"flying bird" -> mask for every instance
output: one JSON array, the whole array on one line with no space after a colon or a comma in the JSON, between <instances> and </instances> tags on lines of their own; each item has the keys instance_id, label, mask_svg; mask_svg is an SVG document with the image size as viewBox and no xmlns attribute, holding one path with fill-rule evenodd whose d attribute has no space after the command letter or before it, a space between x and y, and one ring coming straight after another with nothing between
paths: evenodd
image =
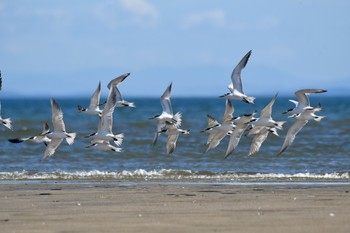
<instances>
[{"instance_id":1,"label":"flying bird","mask_svg":"<svg viewBox=\"0 0 350 233\"><path fill-rule=\"evenodd\" d=\"M235 128L230 135L230 138L226 153L224 158L226 159L227 157L231 155L238 145L241 138L247 128L250 124L252 122L257 119L253 117L256 113L256 111L252 112L254 113L249 114L245 114L235 118L233 120L236 127Z\"/></svg>"},{"instance_id":2,"label":"flying bird","mask_svg":"<svg viewBox=\"0 0 350 233\"><path fill-rule=\"evenodd\" d=\"M167 149L167 154L169 154L173 153L176 147L177 141L180 134L189 134L190 130L185 130L178 128L173 124L168 122L166 122L166 128L161 131L160 133L164 133L168 135L166 147Z\"/></svg>"},{"instance_id":3,"label":"flying bird","mask_svg":"<svg viewBox=\"0 0 350 233\"><path fill-rule=\"evenodd\" d=\"M274 127L281 130L283 125L286 121L277 121L273 120L271 116L272 114L272 108L276 100L278 94L276 94L271 100L261 111L260 117L254 121L250 123L254 126L250 131L249 134L257 134L260 132L258 131L262 129L265 127L273 128Z\"/></svg>"},{"instance_id":4,"label":"flying bird","mask_svg":"<svg viewBox=\"0 0 350 233\"><path fill-rule=\"evenodd\" d=\"M113 86L117 87L116 88L116 92L117 98L116 107L136 107L134 103L132 102L125 101L122 96L118 88L118 85L126 79L130 74L131 73L125 73L110 81L107 86L109 89Z\"/></svg>"},{"instance_id":5,"label":"flying bird","mask_svg":"<svg viewBox=\"0 0 350 233\"><path fill-rule=\"evenodd\" d=\"M103 111L99 108L100 104L100 98L101 86L101 82L99 82L97 87L91 98L90 103L88 108L84 108L80 105L78 105L78 111L81 112L92 115L97 115L101 116L102 112Z\"/></svg>"},{"instance_id":6,"label":"flying bird","mask_svg":"<svg viewBox=\"0 0 350 233\"><path fill-rule=\"evenodd\" d=\"M53 155L58 147L65 138L66 142L70 145L72 145L76 136L76 133L67 133L65 127L65 125L63 119L63 113L60 107L57 102L53 99L51 99L52 115L53 131L48 131L39 136L44 136L46 135L51 140L46 148L43 158L44 159Z\"/></svg>"},{"instance_id":7,"label":"flying bird","mask_svg":"<svg viewBox=\"0 0 350 233\"><path fill-rule=\"evenodd\" d=\"M318 104L315 108L311 107L306 107L303 112L298 114L294 117L296 121L289 129L285 138L283 145L282 145L280 150L277 155L279 155L283 153L283 152L287 150L294 140L299 131L307 124L309 120L314 120L318 122L322 120L321 119L325 117L323 116L319 116L314 113L317 112L321 110L322 109L320 104Z\"/></svg>"},{"instance_id":8,"label":"flying bird","mask_svg":"<svg viewBox=\"0 0 350 233\"><path fill-rule=\"evenodd\" d=\"M234 109L230 100L226 98L226 105L225 110L222 121L222 125L213 117L209 115L208 116L208 127L205 129L200 131L202 132L206 132L209 134L207 142L208 147L207 150L208 151L218 146L223 138L227 135L229 135L235 129L235 125L233 123L233 115Z\"/></svg>"},{"instance_id":9,"label":"flying bird","mask_svg":"<svg viewBox=\"0 0 350 233\"><path fill-rule=\"evenodd\" d=\"M108 95L106 104L102 112L101 116L99 120L97 132L93 133L89 135L85 136L85 138L92 138L92 144L96 143L100 143L102 139L102 141L114 141L114 143L118 146L120 146L122 142L124 136L122 133L120 134L115 135L112 131L113 123L113 114L116 104L116 86L112 86L110 90Z\"/></svg>"},{"instance_id":10,"label":"flying bird","mask_svg":"<svg viewBox=\"0 0 350 233\"><path fill-rule=\"evenodd\" d=\"M236 66L233 71L231 75L231 83L229 83L228 88L230 92L219 97L222 98L226 98L234 100L241 100L247 103L254 103L255 97L249 97L245 94L244 93L242 85L241 76L241 72L243 68L245 68L246 65L251 55L252 51L250 50L241 60Z\"/></svg>"},{"instance_id":11,"label":"flying bird","mask_svg":"<svg viewBox=\"0 0 350 233\"><path fill-rule=\"evenodd\" d=\"M171 99L171 95L172 83L170 83L170 84L164 92L160 99L161 104L162 108L162 113L149 118L150 119L156 119L157 121L157 131L155 134L153 141L153 145L155 145L159 136L161 131L166 127L166 123L171 123L172 125L173 123L176 128L180 127L181 123L181 113L177 112L174 116L172 107L170 97Z\"/></svg>"},{"instance_id":12,"label":"flying bird","mask_svg":"<svg viewBox=\"0 0 350 233\"><path fill-rule=\"evenodd\" d=\"M40 144L38 143L43 143L47 146L51 139L48 138L46 134L50 132L49 125L46 123L43 124L43 129L41 133L41 134L29 137L24 138L20 138L8 139L11 143L19 143L27 141L34 143Z\"/></svg>"},{"instance_id":13,"label":"flying bird","mask_svg":"<svg viewBox=\"0 0 350 233\"><path fill-rule=\"evenodd\" d=\"M296 107L287 110L287 111L281 113L284 114L291 114L290 118L291 117L295 117L298 114L302 113L306 107L307 108L310 107L310 101L308 97L309 94L323 93L328 91L327 90L319 89L303 89L296 91L295 94L298 100L299 101L292 100L288 100L296 105L294 106Z\"/></svg>"}]
</instances>

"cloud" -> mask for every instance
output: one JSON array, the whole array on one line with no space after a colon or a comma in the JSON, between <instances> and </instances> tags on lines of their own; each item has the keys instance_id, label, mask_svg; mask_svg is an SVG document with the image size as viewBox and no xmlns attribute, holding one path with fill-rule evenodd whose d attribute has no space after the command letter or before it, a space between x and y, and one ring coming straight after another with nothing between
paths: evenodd
<instances>
[{"instance_id":1,"label":"cloud","mask_svg":"<svg viewBox=\"0 0 350 233\"><path fill-rule=\"evenodd\" d=\"M144 26L154 26L157 22L159 15L159 13L155 6L150 3L146 0L119 0L120 4L124 10L131 14L134 21L135 22Z\"/></svg>"},{"instance_id":2,"label":"cloud","mask_svg":"<svg viewBox=\"0 0 350 233\"><path fill-rule=\"evenodd\" d=\"M186 17L183 21L183 25L187 28L193 27L198 25L207 24L211 24L215 26L221 27L225 27L227 25L227 21L225 12L221 10L213 10L211 11L199 13L194 13Z\"/></svg>"}]
</instances>

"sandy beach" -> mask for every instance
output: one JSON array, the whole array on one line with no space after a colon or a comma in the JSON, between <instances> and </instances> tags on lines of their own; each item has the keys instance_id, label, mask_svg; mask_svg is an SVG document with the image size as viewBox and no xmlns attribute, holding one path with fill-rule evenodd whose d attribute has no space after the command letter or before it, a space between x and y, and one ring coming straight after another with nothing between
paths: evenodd
<instances>
[{"instance_id":1,"label":"sandy beach","mask_svg":"<svg viewBox=\"0 0 350 233\"><path fill-rule=\"evenodd\" d=\"M290 184L282 185L266 185L262 184L250 185L192 184L185 184L146 182L135 183L113 182L77 182L73 183L57 182L22 182L0 183L0 232L135 232L240 232L337 232L350 232L350 185L311 186Z\"/></svg>"}]
</instances>

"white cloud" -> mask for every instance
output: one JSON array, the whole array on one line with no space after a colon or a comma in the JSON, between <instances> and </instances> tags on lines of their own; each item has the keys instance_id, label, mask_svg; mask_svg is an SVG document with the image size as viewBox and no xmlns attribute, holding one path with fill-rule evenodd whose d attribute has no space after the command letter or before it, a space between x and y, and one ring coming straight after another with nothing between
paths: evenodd
<instances>
[{"instance_id":1,"label":"white cloud","mask_svg":"<svg viewBox=\"0 0 350 233\"><path fill-rule=\"evenodd\" d=\"M150 3L146 0L120 0L120 3L123 9L128 12L132 15L133 19L136 23L142 24L145 26L154 26L157 22L159 15L159 13L155 6Z\"/></svg>"},{"instance_id":2,"label":"white cloud","mask_svg":"<svg viewBox=\"0 0 350 233\"><path fill-rule=\"evenodd\" d=\"M199 13L194 13L186 17L183 22L183 25L188 28L191 27L203 24L211 24L220 27L224 27L227 25L227 21L226 16L224 11L220 10L213 10L211 11Z\"/></svg>"}]
</instances>

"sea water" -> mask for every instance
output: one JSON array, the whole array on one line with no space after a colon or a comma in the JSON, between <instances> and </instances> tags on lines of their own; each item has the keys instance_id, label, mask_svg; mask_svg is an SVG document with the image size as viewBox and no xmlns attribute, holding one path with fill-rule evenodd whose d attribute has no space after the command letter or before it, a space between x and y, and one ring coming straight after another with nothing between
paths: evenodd
<instances>
[{"instance_id":1,"label":"sea water","mask_svg":"<svg viewBox=\"0 0 350 233\"><path fill-rule=\"evenodd\" d=\"M16 144L8 142L10 138L26 137L40 134L44 122L48 122L52 129L50 98L2 99L2 118L11 117L13 122L13 132L0 125L0 180L116 180L120 181L149 180L184 181L233 182L246 181L250 182L271 181L329 181L350 182L350 97L324 97L320 94L310 96L313 107L320 102L323 109L317 114L327 116L320 122L310 121L299 133L290 148L281 155L277 156L288 129L296 121L280 113L295 106L285 97L279 97L273 107L273 119L287 121L283 131L279 131L280 138L270 134L258 153L253 156L247 156L252 138L251 136L243 136L237 148L231 156L224 160L229 138L225 138L218 147L207 152L205 143L208 135L199 131L207 127L207 113L221 121L225 108L225 100L217 98L172 98L173 112L181 112L184 118L181 128L190 130L190 135L180 135L175 152L169 156L166 152L166 135L161 135L156 145L152 146L153 137L156 130L156 122L147 118L161 113L160 98L125 98L136 103L136 108L117 108L114 112L113 133L124 133L123 151L119 153L111 151L99 151L85 148L92 140L83 137L97 131L98 117L77 112L77 104L85 106L89 105L89 98L57 98L56 100L62 109L67 132L77 132L77 137L73 145L69 146L65 141L60 145L52 157L42 160L46 145L27 142ZM233 102L235 117L258 110L257 117L262 108L270 101L271 97L257 97L254 105L238 101Z\"/></svg>"}]
</instances>

